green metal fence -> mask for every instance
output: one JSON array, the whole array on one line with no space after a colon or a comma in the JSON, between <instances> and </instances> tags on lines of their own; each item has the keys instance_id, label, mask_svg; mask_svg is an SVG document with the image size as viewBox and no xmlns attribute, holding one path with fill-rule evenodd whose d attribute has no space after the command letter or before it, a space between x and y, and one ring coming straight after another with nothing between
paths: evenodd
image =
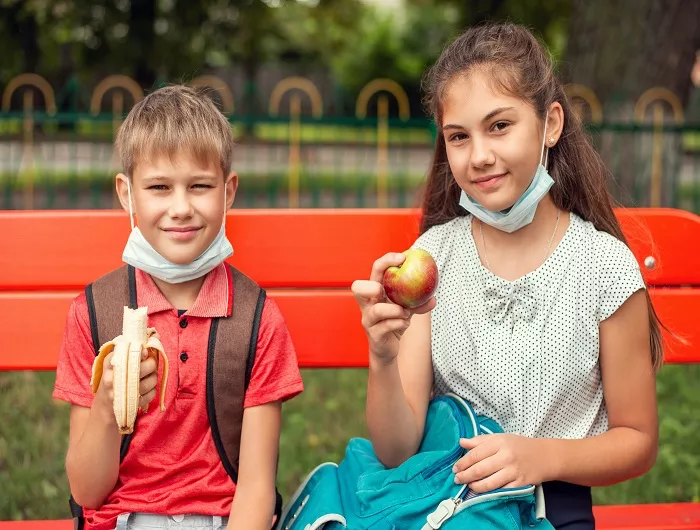
<instances>
[{"instance_id":1,"label":"green metal fence","mask_svg":"<svg viewBox=\"0 0 700 530\"><path fill-rule=\"evenodd\" d=\"M215 78L200 78L199 83L214 86L229 117L237 143L233 164L241 179L235 207L415 207L429 165L435 136L434 124L424 118L410 118L407 97L399 85L387 79L370 82L359 94L355 117L324 117L321 96L310 81L295 76L281 81L270 94L268 114L252 116L234 110L233 94ZM122 91L129 93L134 101L143 96L135 81L112 75L95 87L89 104L74 105L82 111L59 112L50 86L41 77L26 73L4 87L0 117L0 209L42 209L117 208L113 177L120 169L112 148L113 136L126 110ZM685 123L675 96L658 88L646 92L619 121L605 120L597 100L585 87L573 86L570 94L589 108L581 111L595 144L614 176L609 187L620 204L628 206L671 206L700 212L700 123ZM388 92L397 103L397 118L390 118ZM301 97L311 104L302 115ZM372 116L367 116L371 97L375 103ZM33 105L39 91L44 106ZM23 99L19 97L21 87L30 86L33 91L25 90ZM104 95L111 89L111 110Z\"/></svg>"}]
</instances>

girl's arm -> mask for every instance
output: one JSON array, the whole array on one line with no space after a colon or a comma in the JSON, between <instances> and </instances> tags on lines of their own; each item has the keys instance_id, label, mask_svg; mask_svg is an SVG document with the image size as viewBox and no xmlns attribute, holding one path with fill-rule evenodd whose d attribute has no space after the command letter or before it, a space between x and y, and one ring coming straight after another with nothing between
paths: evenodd
<instances>
[{"instance_id":1,"label":"girl's arm","mask_svg":"<svg viewBox=\"0 0 700 530\"><path fill-rule=\"evenodd\" d=\"M579 440L535 439L512 435L481 436L470 440L462 440L462 446L471 450L455 466L458 482L467 484L478 493L502 487L514 487L554 480L558 480L591 487L615 484L643 474L653 466L657 455L658 432L655 379L651 358L647 300L644 291L637 291L612 316L600 323L600 361L604 395L609 421L609 430L604 434Z\"/></svg>"},{"instance_id":2,"label":"girl's arm","mask_svg":"<svg viewBox=\"0 0 700 530\"><path fill-rule=\"evenodd\" d=\"M651 362L648 304L644 291L639 291L633 295L610 317L600 324L600 361L605 403L608 411L609 431L601 435L587 439L572 441L552 441L555 466L552 478L589 486L602 486L617 483L646 473L655 464L658 442L658 424L656 398L655 375Z\"/></svg>"},{"instance_id":3,"label":"girl's arm","mask_svg":"<svg viewBox=\"0 0 700 530\"><path fill-rule=\"evenodd\" d=\"M430 311L435 305L434 299L411 312L387 301L381 283L384 272L389 266L399 264L404 260L403 254L388 254L375 262L369 281L355 281L352 289L362 311L362 323L367 334L370 348L366 413L369 435L378 458L387 467L396 467L416 453L422 438L433 379L430 343Z\"/></svg>"},{"instance_id":4,"label":"girl's arm","mask_svg":"<svg viewBox=\"0 0 700 530\"><path fill-rule=\"evenodd\" d=\"M257 406L249 407L244 410L241 437L238 479L227 528L232 529L268 530L272 527L275 503L275 482L281 423L281 402L276 401Z\"/></svg>"}]
</instances>

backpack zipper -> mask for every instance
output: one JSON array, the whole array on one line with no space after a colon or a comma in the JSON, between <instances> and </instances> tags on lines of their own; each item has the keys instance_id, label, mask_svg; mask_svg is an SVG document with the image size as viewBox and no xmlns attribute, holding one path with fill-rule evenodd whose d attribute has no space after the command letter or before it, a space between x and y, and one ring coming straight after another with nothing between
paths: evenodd
<instances>
[{"instance_id":1,"label":"backpack zipper","mask_svg":"<svg viewBox=\"0 0 700 530\"><path fill-rule=\"evenodd\" d=\"M438 506L427 518L427 523L430 528L436 530L440 528L445 521L452 517L463 500L469 493L468 485L464 484L454 497L451 497L440 502Z\"/></svg>"}]
</instances>

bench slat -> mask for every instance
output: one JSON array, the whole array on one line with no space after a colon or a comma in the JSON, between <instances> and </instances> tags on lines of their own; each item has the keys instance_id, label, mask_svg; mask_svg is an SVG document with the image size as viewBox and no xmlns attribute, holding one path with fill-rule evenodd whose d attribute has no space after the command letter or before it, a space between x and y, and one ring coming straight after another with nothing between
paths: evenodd
<instances>
[{"instance_id":1,"label":"bench slat","mask_svg":"<svg viewBox=\"0 0 700 530\"><path fill-rule=\"evenodd\" d=\"M662 504L624 505L614 506L598 506L594 507L597 528L609 530L700 530L700 503L668 503Z\"/></svg>"},{"instance_id":2,"label":"bench slat","mask_svg":"<svg viewBox=\"0 0 700 530\"><path fill-rule=\"evenodd\" d=\"M670 503L664 504L629 505L611 506L594 506L594 512L596 520L596 528L603 530L700 530L700 503ZM73 528L71 520L36 521L20 521L0 522L0 530L69 530Z\"/></svg>"},{"instance_id":3,"label":"bench slat","mask_svg":"<svg viewBox=\"0 0 700 530\"><path fill-rule=\"evenodd\" d=\"M404 250L412 244L418 233L419 211L414 209L277 210L232 210L228 216L227 233L235 249L231 262L265 287L348 287L354 279L367 278L374 260L387 252ZM0 212L0 231L3 235L3 248L0 254L0 290L74 290L122 264L120 258L129 230L128 218L122 211L56 211ZM700 285L700 247L694 243L700 240L700 217L684 211L667 209L622 209L617 212L633 251L641 265L649 255L657 260L653 270L642 269L648 282L655 285Z\"/></svg>"},{"instance_id":4,"label":"bench slat","mask_svg":"<svg viewBox=\"0 0 700 530\"><path fill-rule=\"evenodd\" d=\"M367 341L360 322L360 311L351 293L347 290L272 290L268 294L277 301L289 328L298 354L300 364L304 367L364 367L367 363ZM76 292L0 292L0 314L4 317L3 330L0 334L0 370L55 369L56 362L68 307ZM700 344L700 329L697 325L697 310L700 306L700 289L651 289L652 295L659 314L676 333L686 337L690 345L672 343L667 354L667 362L700 362L700 350L692 345Z\"/></svg>"}]
</instances>

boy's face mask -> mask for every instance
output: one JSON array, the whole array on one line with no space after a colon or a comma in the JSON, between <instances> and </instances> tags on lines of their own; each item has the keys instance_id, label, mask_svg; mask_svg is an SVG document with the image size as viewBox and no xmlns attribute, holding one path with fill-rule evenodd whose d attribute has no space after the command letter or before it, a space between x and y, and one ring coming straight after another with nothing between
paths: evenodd
<instances>
[{"instance_id":1,"label":"boy's face mask","mask_svg":"<svg viewBox=\"0 0 700 530\"><path fill-rule=\"evenodd\" d=\"M545 118L545 127L542 144L540 163L530 184L523 194L509 210L498 212L487 210L463 191L461 193L459 205L484 223L502 231L511 233L531 223L534 218L537 207L542 198L547 194L554 183L546 168L547 164L548 147L545 151L546 128L548 113ZM541 159L544 155L544 165Z\"/></svg>"},{"instance_id":2,"label":"boy's face mask","mask_svg":"<svg viewBox=\"0 0 700 530\"><path fill-rule=\"evenodd\" d=\"M215 239L203 253L190 263L186 264L176 264L171 262L158 253L145 238L138 227L134 223L130 182L127 177L127 186L129 198L129 214L131 225L131 232L122 255L122 260L126 263L151 275L165 282L175 284L197 279L205 275L233 254L233 249L225 234L226 209L226 193L224 193L224 213L222 226Z\"/></svg>"}]
</instances>

